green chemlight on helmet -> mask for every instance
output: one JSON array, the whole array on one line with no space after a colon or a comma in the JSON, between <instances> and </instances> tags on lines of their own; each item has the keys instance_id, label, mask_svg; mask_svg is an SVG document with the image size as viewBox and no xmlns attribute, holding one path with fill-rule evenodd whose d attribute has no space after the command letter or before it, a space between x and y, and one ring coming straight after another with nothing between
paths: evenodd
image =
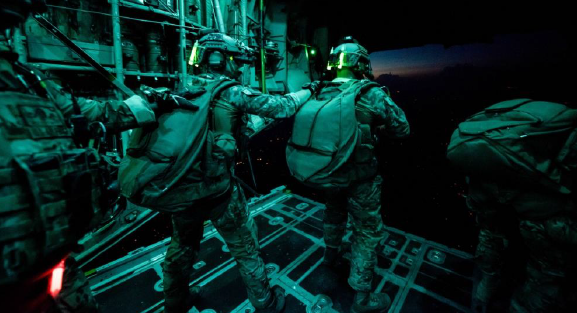
<instances>
[{"instance_id":1,"label":"green chemlight on helmet","mask_svg":"<svg viewBox=\"0 0 577 313\"><path fill-rule=\"evenodd\" d=\"M191 66L197 63L198 55L197 56L198 46L198 40L196 40L193 47L189 60L189 65L191 65Z\"/></svg>"},{"instance_id":2,"label":"green chemlight on helmet","mask_svg":"<svg viewBox=\"0 0 577 313\"><path fill-rule=\"evenodd\" d=\"M328 71L332 70L331 62L329 58L329 60L327 64L327 69ZM330 55L332 55L334 51L334 47L331 47Z\"/></svg>"},{"instance_id":3,"label":"green chemlight on helmet","mask_svg":"<svg viewBox=\"0 0 577 313\"><path fill-rule=\"evenodd\" d=\"M354 39L347 37L345 41L340 44L335 48L331 49L328 59L327 70L330 71L341 70L346 68L356 73L360 77L372 77L372 71L370 61L370 57L366 49L358 44Z\"/></svg>"},{"instance_id":4,"label":"green chemlight on helmet","mask_svg":"<svg viewBox=\"0 0 577 313\"><path fill-rule=\"evenodd\" d=\"M345 52L344 51L340 53L339 58L339 63L337 68L340 69L342 69L344 61L345 56Z\"/></svg>"}]
</instances>

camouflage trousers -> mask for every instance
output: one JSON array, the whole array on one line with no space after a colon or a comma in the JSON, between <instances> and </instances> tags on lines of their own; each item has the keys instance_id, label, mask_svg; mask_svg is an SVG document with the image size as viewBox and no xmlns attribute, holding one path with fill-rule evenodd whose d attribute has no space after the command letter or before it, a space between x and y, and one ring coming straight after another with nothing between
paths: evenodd
<instances>
[{"instance_id":1,"label":"camouflage trousers","mask_svg":"<svg viewBox=\"0 0 577 313\"><path fill-rule=\"evenodd\" d=\"M574 212L565 211L548 218L527 218L516 212L523 211L523 205L535 207L535 202L529 203L533 195L524 196L523 191L504 197L504 193L493 193L478 185L470 185L468 204L471 209L477 213L478 224L480 228L479 241L476 252L477 263L484 275L480 285L483 289L478 287L476 297L483 301L490 301L498 286L486 282L497 281L503 276L504 264L510 260L505 259L506 251L515 240L519 240L527 256L525 274L525 279L514 293L511 301L510 312L520 313L533 312L574 312L577 305L577 289L574 282L577 272L577 217Z\"/></svg>"},{"instance_id":2,"label":"camouflage trousers","mask_svg":"<svg viewBox=\"0 0 577 313\"><path fill-rule=\"evenodd\" d=\"M351 218L352 228L351 251L351 268L348 280L351 287L358 291L370 291L373 277L373 273L376 262L376 246L384 238L383 223L380 212L381 206L380 202L382 178L378 176L371 180L355 183L347 188L340 189L327 192L326 207L324 214L324 240L327 247L338 248L341 244L346 231L346 226L349 214Z\"/></svg>"},{"instance_id":3,"label":"camouflage trousers","mask_svg":"<svg viewBox=\"0 0 577 313\"><path fill-rule=\"evenodd\" d=\"M98 305L92 293L89 285L83 271L78 266L75 260L71 257L66 260L62 288L56 300L56 304L58 308L58 312L65 313L91 313L100 312Z\"/></svg>"},{"instance_id":4,"label":"camouflage trousers","mask_svg":"<svg viewBox=\"0 0 577 313\"><path fill-rule=\"evenodd\" d=\"M272 296L263 260L259 257L259 249L257 233L257 226L249 215L246 201L242 192L237 186L233 186L230 198L193 207L189 210L172 216L173 235L167 251L163 267L165 303L165 312L187 312L187 299L189 292L189 278L193 270L193 265L197 260L199 253L204 221L210 219L213 225L224 240L236 262L240 273L248 292L248 297L255 308L260 309L269 304Z\"/></svg>"}]
</instances>

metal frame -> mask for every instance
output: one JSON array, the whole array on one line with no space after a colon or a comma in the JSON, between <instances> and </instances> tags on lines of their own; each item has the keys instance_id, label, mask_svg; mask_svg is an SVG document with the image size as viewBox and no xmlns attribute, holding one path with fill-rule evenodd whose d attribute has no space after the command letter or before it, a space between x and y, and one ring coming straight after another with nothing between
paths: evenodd
<instances>
[{"instance_id":1,"label":"metal frame","mask_svg":"<svg viewBox=\"0 0 577 313\"><path fill-rule=\"evenodd\" d=\"M291 262L279 271L277 266L272 263L267 264L272 285L281 285L287 294L291 295L307 307L307 312L312 312L320 296L304 289L300 284L320 266L321 258L296 280L291 279L288 274L319 249L324 247L324 241L305 232L296 227L310 218L318 220L314 215L325 209L323 205L297 195L287 194L281 189L252 201L250 206L252 215L265 217L270 223L281 226L260 240L261 249L276 244L276 240L294 231L310 241L311 245ZM414 284L421 267L424 263L470 280L472 279L434 264L426 257L431 248L466 260L472 259L471 255L390 227L385 227L388 234L382 242L383 247L395 250L398 254L389 261L393 264L387 269L377 268L375 278L378 282L376 292L381 292L387 282L395 285L399 288L393 299L392 307L389 312L396 313L401 311L410 291L415 290L453 308L457 311L472 313L471 309L450 300L424 287ZM161 293L162 270L161 265L170 238L156 244L133 252L125 257L98 269L90 279L94 293L98 295L152 268L160 278L154 288ZM234 267L236 263L230 256L212 269L189 284L207 285ZM420 243L420 248L410 256L412 260L408 274L404 277L395 274L395 268L401 264L406 267L408 263L403 263L402 258L409 256L405 250L413 242ZM298 214L294 213L299 209L287 210L283 203L291 199L295 199L309 205ZM203 243L216 237L225 246L222 239L210 224L205 230ZM246 300L230 312L237 313L255 312L252 305ZM407 238L403 245L392 247L384 244L393 235ZM164 301L158 301L142 312L161 312ZM319 312L337 312L334 308ZM345 241L351 235L349 231Z\"/></svg>"}]
</instances>

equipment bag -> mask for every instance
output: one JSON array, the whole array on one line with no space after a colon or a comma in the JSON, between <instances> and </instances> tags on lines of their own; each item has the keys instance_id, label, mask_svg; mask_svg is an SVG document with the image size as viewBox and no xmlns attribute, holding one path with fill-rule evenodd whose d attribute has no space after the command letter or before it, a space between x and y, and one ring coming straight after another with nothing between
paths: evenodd
<instances>
[{"instance_id":1,"label":"equipment bag","mask_svg":"<svg viewBox=\"0 0 577 313\"><path fill-rule=\"evenodd\" d=\"M48 264L55 264L74 248L80 238L97 222L102 213L95 200L99 198L98 164L99 158L97 150L76 148L71 130L67 126L65 117L54 102L40 96L14 91L0 91L0 256L3 263L0 267L0 286L18 282L35 273L45 272Z\"/></svg>"},{"instance_id":2,"label":"equipment bag","mask_svg":"<svg viewBox=\"0 0 577 313\"><path fill-rule=\"evenodd\" d=\"M577 110L571 109L562 104L526 99L516 99L495 104L472 116L460 124L453 134L447 150L447 158L460 169L468 175L519 184L528 183L541 185L564 194L570 193L572 185L568 171L576 168L576 142L577 134L575 130L577 119Z\"/></svg>"},{"instance_id":3,"label":"equipment bag","mask_svg":"<svg viewBox=\"0 0 577 313\"><path fill-rule=\"evenodd\" d=\"M300 181L310 186L319 188L343 187L348 185L349 179L339 180L331 175L338 170L350 159L354 152L356 147L360 144L362 135L361 126L356 119L355 102L362 92L372 87L379 87L376 83L366 80L351 80L339 86L330 86L323 88L322 92L314 99L309 100L296 114L292 134L286 150L287 162L291 174Z\"/></svg>"},{"instance_id":4,"label":"equipment bag","mask_svg":"<svg viewBox=\"0 0 577 313\"><path fill-rule=\"evenodd\" d=\"M198 111L177 109L158 117L158 126L151 129L138 129L133 132L126 156L121 163L119 174L119 182L122 194L135 204L170 212L197 200L226 192L231 183L225 177L230 174L226 148L234 138L225 134L214 134L210 129L209 124L210 104L221 91L239 83L226 79L216 80L200 80L196 83L187 87L196 98L188 100L200 108Z\"/></svg>"}]
</instances>

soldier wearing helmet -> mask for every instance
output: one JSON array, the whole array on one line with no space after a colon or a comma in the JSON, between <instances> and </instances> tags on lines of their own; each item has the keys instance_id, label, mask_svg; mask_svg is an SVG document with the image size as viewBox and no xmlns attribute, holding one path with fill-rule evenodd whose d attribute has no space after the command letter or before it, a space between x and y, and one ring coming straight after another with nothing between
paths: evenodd
<instances>
[{"instance_id":1,"label":"soldier wearing helmet","mask_svg":"<svg viewBox=\"0 0 577 313\"><path fill-rule=\"evenodd\" d=\"M359 44L356 40L349 36L343 39L341 44L335 48L331 49L328 62L327 69L330 72L337 73L341 72L341 78L343 75L343 71L351 71L357 79L368 79L373 80L374 78L369 55L367 50Z\"/></svg>"},{"instance_id":2,"label":"soldier wearing helmet","mask_svg":"<svg viewBox=\"0 0 577 313\"><path fill-rule=\"evenodd\" d=\"M237 79L241 73L240 68L241 64L251 64L255 61L254 54L255 52L250 48L246 46L241 42L221 33L212 33L202 37L193 48L193 52L189 60L189 64L194 66L194 72L198 74L213 73L224 75L232 79Z\"/></svg>"},{"instance_id":3,"label":"soldier wearing helmet","mask_svg":"<svg viewBox=\"0 0 577 313\"><path fill-rule=\"evenodd\" d=\"M371 293L373 272L376 262L376 248L383 236L383 225L380 201L382 178L377 174L378 163L373 151L375 135L383 134L391 138L401 138L409 135L409 125L402 110L396 105L388 94L379 87L366 88L356 97L355 104L356 120L363 131L362 138L369 138L357 147L347 163L332 175L335 181L348 181L348 188L330 188L326 193L326 209L324 215L324 238L326 247L323 264L333 268L337 262L346 228L348 216L352 218L353 232L351 251L351 268L348 283L357 292L350 312L384 312L390 305L390 299L385 293ZM366 49L351 37L346 37L340 45L331 50L327 70L336 74L336 78L320 91L317 98L329 97L331 92L338 92L344 90L373 77L369 55Z\"/></svg>"},{"instance_id":4,"label":"soldier wearing helmet","mask_svg":"<svg viewBox=\"0 0 577 313\"><path fill-rule=\"evenodd\" d=\"M101 193L98 152L76 140L79 128L72 130L68 122L72 117L85 119L89 122L100 121L110 130L118 131L154 124L156 117L149 104L138 95L123 101L110 101L102 102L74 97L35 69L18 61L18 56L12 49L10 42L12 31L26 20L30 14L46 8L43 0L1 0L0 5L0 251L2 262L0 269L0 301L3 312L42 312L54 310L55 301L62 301L62 289L69 285L73 287L68 290L67 310L87 312L97 311L97 307L83 273L76 268L72 259L67 257L90 227L102 213L99 203Z\"/></svg>"},{"instance_id":5,"label":"soldier wearing helmet","mask_svg":"<svg viewBox=\"0 0 577 313\"><path fill-rule=\"evenodd\" d=\"M208 175L206 171L202 172L206 166L198 166L198 171L188 170L180 180L174 184L162 199L154 199L157 209L172 213L173 236L167 251L163 269L164 277L165 312L187 312L201 292L198 287L189 288L189 279L193 264L198 256L203 232L204 221L210 220L225 242L230 252L237 262L239 271L247 289L249 300L258 312L281 312L284 307L284 292L280 286L270 287L263 260L259 256L259 247L256 224L250 216L244 194L233 176L234 168L234 159L237 149L236 144L246 123L243 118L247 113L272 118L289 118L307 101L319 84L312 84L311 90L303 90L285 95L268 95L254 89L240 85L233 80L238 79L240 65L251 63L253 59L252 51L237 40L220 33L209 33L195 43L189 61L196 75L189 77L189 90L201 88L213 94L209 100L210 112L208 118L208 127L214 136L214 148L222 152L226 161L225 172L210 183L198 178ZM160 125L169 128L180 125Z\"/></svg>"}]
</instances>

